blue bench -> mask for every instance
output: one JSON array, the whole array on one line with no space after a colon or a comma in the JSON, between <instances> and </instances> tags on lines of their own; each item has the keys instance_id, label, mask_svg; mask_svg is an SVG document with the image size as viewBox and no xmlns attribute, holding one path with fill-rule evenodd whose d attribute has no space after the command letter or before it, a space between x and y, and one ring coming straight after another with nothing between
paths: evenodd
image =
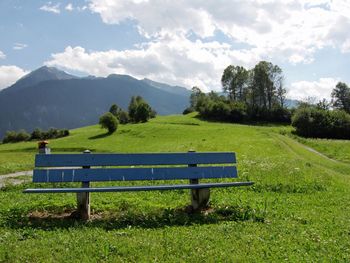
<instances>
[{"instance_id":1,"label":"blue bench","mask_svg":"<svg viewBox=\"0 0 350 263\"><path fill-rule=\"evenodd\" d=\"M199 210L208 205L210 193L210 188L217 187L226 187L245 186L252 185L254 182L238 182L234 181L226 182L219 182L221 181L199 183L199 180L206 179L237 178L237 174L235 153L231 152L212 152L164 153L116 154L94 154L86 151L82 154L37 154L35 160L35 168L33 172L33 183L54 183L81 182L83 187L59 188L46 188L26 189L23 193L77 193L77 199L78 207L77 212L79 217L87 220L90 216L90 192L114 192L137 191L167 190L182 189L191 189L191 206L193 210ZM171 184L160 184L133 186L91 187L90 182L113 181L142 181L165 180L185 180L189 180L189 183Z\"/></svg>"}]
</instances>

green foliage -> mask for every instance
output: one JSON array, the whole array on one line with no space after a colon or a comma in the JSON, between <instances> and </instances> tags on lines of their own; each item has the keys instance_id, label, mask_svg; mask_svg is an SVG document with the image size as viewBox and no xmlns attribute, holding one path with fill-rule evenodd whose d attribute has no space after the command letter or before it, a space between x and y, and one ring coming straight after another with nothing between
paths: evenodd
<instances>
[{"instance_id":1,"label":"green foliage","mask_svg":"<svg viewBox=\"0 0 350 263\"><path fill-rule=\"evenodd\" d=\"M33 140L42 140L59 138L69 136L69 130L67 129L61 129L51 128L47 131L42 131L41 129L37 128L31 133L30 139Z\"/></svg>"},{"instance_id":2,"label":"green foliage","mask_svg":"<svg viewBox=\"0 0 350 263\"><path fill-rule=\"evenodd\" d=\"M130 118L128 112L125 111L117 105L115 104L113 104L110 108L109 112L113 114L117 119L120 124L125 124L130 122Z\"/></svg>"},{"instance_id":3,"label":"green foliage","mask_svg":"<svg viewBox=\"0 0 350 263\"><path fill-rule=\"evenodd\" d=\"M283 86L283 76L282 71L278 66L266 61L261 61L252 70L247 70L243 67L230 65L224 71L221 80L223 90L229 96L220 96L213 92L206 94L202 92L198 87L193 87L190 99L190 108L194 109L200 113L201 117L212 120L235 122L264 121L281 122L286 122L290 123L291 117L291 113L284 105L286 91Z\"/></svg>"},{"instance_id":4,"label":"green foliage","mask_svg":"<svg viewBox=\"0 0 350 263\"><path fill-rule=\"evenodd\" d=\"M130 121L135 123L142 122L146 122L151 118L152 118L156 117L156 113L144 99L140 96L134 97L133 95L130 102L128 108Z\"/></svg>"},{"instance_id":5,"label":"green foliage","mask_svg":"<svg viewBox=\"0 0 350 263\"><path fill-rule=\"evenodd\" d=\"M183 116L184 115L191 113L195 111L195 109L191 107L187 107L183 112Z\"/></svg>"},{"instance_id":6,"label":"green foliage","mask_svg":"<svg viewBox=\"0 0 350 263\"><path fill-rule=\"evenodd\" d=\"M340 110L343 110L350 114L350 89L347 85L346 83L338 82L336 86L333 90L331 94L332 98L333 107Z\"/></svg>"},{"instance_id":7,"label":"green foliage","mask_svg":"<svg viewBox=\"0 0 350 263\"><path fill-rule=\"evenodd\" d=\"M212 120L230 122L235 122L239 123L253 121L261 121L284 122L289 123L291 119L291 111L276 104L269 110L268 108L254 106L254 107L242 101L236 100L232 100L224 96L219 96L216 92L211 92L207 94L200 92L196 88L191 96L193 101L195 101L194 109L199 112L200 116L205 119Z\"/></svg>"},{"instance_id":8,"label":"green foliage","mask_svg":"<svg viewBox=\"0 0 350 263\"><path fill-rule=\"evenodd\" d=\"M33 140L56 139L57 138L65 137L69 135L69 130L65 129L60 130L60 129L51 128L47 131L45 132L38 128L37 128L30 134L23 130L18 131L20 132L12 131L8 131L3 139L3 143L17 142Z\"/></svg>"},{"instance_id":9,"label":"green foliage","mask_svg":"<svg viewBox=\"0 0 350 263\"><path fill-rule=\"evenodd\" d=\"M122 124L126 124L130 122L130 120L128 112L124 111L121 111L119 114L119 122Z\"/></svg>"},{"instance_id":10,"label":"green foliage","mask_svg":"<svg viewBox=\"0 0 350 263\"><path fill-rule=\"evenodd\" d=\"M120 113L122 110L118 105L114 104L112 105L111 106L109 110L109 112L113 114L118 120L119 118Z\"/></svg>"},{"instance_id":11,"label":"green foliage","mask_svg":"<svg viewBox=\"0 0 350 263\"><path fill-rule=\"evenodd\" d=\"M112 113L108 112L104 114L99 118L99 123L103 129L104 128L107 129L109 134L111 134L115 132L117 130L118 126L118 121L117 119Z\"/></svg>"},{"instance_id":12,"label":"green foliage","mask_svg":"<svg viewBox=\"0 0 350 263\"><path fill-rule=\"evenodd\" d=\"M29 134L24 130L20 130L19 132L11 131L6 132L5 137L3 139L3 143L17 142L26 141L30 139L30 134Z\"/></svg>"},{"instance_id":13,"label":"green foliage","mask_svg":"<svg viewBox=\"0 0 350 263\"><path fill-rule=\"evenodd\" d=\"M350 115L343 111L334 110L334 111L320 109L316 107L300 107L295 113L292 118L292 125L296 130L296 134L304 137L325 138L346 139L350 139Z\"/></svg>"}]
</instances>

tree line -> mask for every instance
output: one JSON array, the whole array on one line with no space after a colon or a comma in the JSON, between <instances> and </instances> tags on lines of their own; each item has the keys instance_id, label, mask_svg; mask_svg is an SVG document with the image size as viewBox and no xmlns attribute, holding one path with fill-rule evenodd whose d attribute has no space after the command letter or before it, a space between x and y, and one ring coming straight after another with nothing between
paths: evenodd
<instances>
[{"instance_id":1,"label":"tree line","mask_svg":"<svg viewBox=\"0 0 350 263\"><path fill-rule=\"evenodd\" d=\"M285 97L286 91L283 85L284 76L282 70L279 66L271 64L271 62L261 61L253 68L249 70L241 66L236 66L230 65L224 71L221 78L221 82L223 90L223 95L213 92L206 94L201 91L198 87L193 87L190 99L190 107L185 110L184 113L194 111L198 111L201 117L206 119L236 122L259 121L290 122L291 114L285 105Z\"/></svg>"},{"instance_id":2,"label":"tree line","mask_svg":"<svg viewBox=\"0 0 350 263\"><path fill-rule=\"evenodd\" d=\"M7 131L2 141L4 143L9 143L25 141L40 140L52 139L64 137L69 136L69 130L65 129L60 129L52 128L48 129L50 130L44 131L38 128L34 129L36 130L33 130L31 134L30 134L24 130L23 129L17 132L15 131Z\"/></svg>"},{"instance_id":3,"label":"tree line","mask_svg":"<svg viewBox=\"0 0 350 263\"><path fill-rule=\"evenodd\" d=\"M273 64L270 62L262 61L249 70L241 66L228 65L223 72L221 79L222 88L223 92L221 94L216 92L204 93L197 87L193 87L190 99L190 106L184 110L184 114L194 111L198 112L200 117L209 120L243 123L241 122L283 122L292 124L297 135L308 137L329 138L350 139L350 89L346 83L340 82L333 88L331 95L332 99L329 103L325 99L316 103L312 103L300 102L296 108L288 109L286 106L286 90L283 85L284 78L282 70L279 66Z\"/></svg>"},{"instance_id":4,"label":"tree line","mask_svg":"<svg viewBox=\"0 0 350 263\"><path fill-rule=\"evenodd\" d=\"M154 118L156 115L156 111L152 109L150 105L140 96L132 96L128 107L128 111L125 111L116 104L111 105L109 112L104 113L99 119L99 123L101 127L107 129L110 134L116 131L119 123L121 124L132 123L147 122L150 118Z\"/></svg>"},{"instance_id":5,"label":"tree line","mask_svg":"<svg viewBox=\"0 0 350 263\"><path fill-rule=\"evenodd\" d=\"M306 137L323 138L350 139L350 89L346 83L338 82L336 86L332 91L331 96L332 98L330 102L323 100L316 103L300 103L298 107L295 111L292 118L292 125L295 129L295 134Z\"/></svg>"}]
</instances>

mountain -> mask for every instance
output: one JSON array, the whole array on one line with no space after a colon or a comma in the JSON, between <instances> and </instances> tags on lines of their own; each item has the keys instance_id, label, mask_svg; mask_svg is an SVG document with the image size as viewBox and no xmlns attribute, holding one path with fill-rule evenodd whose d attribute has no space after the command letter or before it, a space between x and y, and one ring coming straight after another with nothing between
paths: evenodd
<instances>
[{"instance_id":1,"label":"mountain","mask_svg":"<svg viewBox=\"0 0 350 263\"><path fill-rule=\"evenodd\" d=\"M62 128L74 128L97 123L100 115L109 110L109 107L114 103L126 110L132 96L140 95L161 115L175 114L180 113L188 106L189 99L189 95L185 95L184 88L173 86L174 92L171 91L171 86L165 84L154 82L160 86L167 87L168 91L150 84L143 80L139 80L127 75L122 75L112 74L105 78L97 78L92 76L81 78L68 74L55 68L42 67L25 76L10 87L0 91L0 137L1 139L7 130L15 130L24 129L29 132L38 127L42 129L47 129L51 127Z\"/></svg>"},{"instance_id":2,"label":"mountain","mask_svg":"<svg viewBox=\"0 0 350 263\"><path fill-rule=\"evenodd\" d=\"M51 67L44 66L26 75L20 79L14 84L10 87L12 89L10 90L19 89L35 85L43 81L50 80L61 80L78 78L65 72L52 67Z\"/></svg>"},{"instance_id":3,"label":"mountain","mask_svg":"<svg viewBox=\"0 0 350 263\"><path fill-rule=\"evenodd\" d=\"M285 103L286 107L290 109L295 108L297 107L300 102L299 100L287 99L286 98Z\"/></svg>"},{"instance_id":4,"label":"mountain","mask_svg":"<svg viewBox=\"0 0 350 263\"><path fill-rule=\"evenodd\" d=\"M183 87L177 86L172 86L167 84L156 82L146 78L145 77L142 81L148 84L161 90L176 94L189 97L191 95L191 91L190 90Z\"/></svg>"}]
</instances>

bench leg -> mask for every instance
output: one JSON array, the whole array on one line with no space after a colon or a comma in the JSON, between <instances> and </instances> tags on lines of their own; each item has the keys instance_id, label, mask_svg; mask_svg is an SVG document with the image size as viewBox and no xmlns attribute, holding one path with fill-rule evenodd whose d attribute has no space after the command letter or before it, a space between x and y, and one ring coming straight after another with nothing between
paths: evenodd
<instances>
[{"instance_id":1,"label":"bench leg","mask_svg":"<svg viewBox=\"0 0 350 263\"><path fill-rule=\"evenodd\" d=\"M84 220L88 220L90 217L90 193L88 192L83 192L81 193L77 193L77 213L79 218ZM90 183L88 182L82 182L82 187L88 188L90 185Z\"/></svg>"},{"instance_id":2,"label":"bench leg","mask_svg":"<svg viewBox=\"0 0 350 263\"><path fill-rule=\"evenodd\" d=\"M191 206L193 211L198 211L202 209L207 207L209 202L210 196L210 189L208 188L204 188L202 189L191 189ZM191 185L192 184L198 184L199 182L199 180L197 179L194 179L190 180Z\"/></svg>"},{"instance_id":3,"label":"bench leg","mask_svg":"<svg viewBox=\"0 0 350 263\"><path fill-rule=\"evenodd\" d=\"M202 209L207 207L209 202L210 194L210 190L209 188L206 188L202 189L191 189L191 204L192 208L194 211L198 211Z\"/></svg>"}]
</instances>

